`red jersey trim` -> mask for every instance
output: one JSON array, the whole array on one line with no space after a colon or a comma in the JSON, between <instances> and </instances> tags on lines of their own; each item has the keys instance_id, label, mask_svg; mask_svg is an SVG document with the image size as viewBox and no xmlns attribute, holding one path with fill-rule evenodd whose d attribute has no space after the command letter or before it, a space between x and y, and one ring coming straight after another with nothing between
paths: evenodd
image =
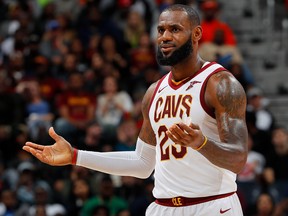
<instances>
[{"instance_id":1,"label":"red jersey trim","mask_svg":"<svg viewBox=\"0 0 288 216\"><path fill-rule=\"evenodd\" d=\"M213 109L209 108L205 101L205 97L204 99L206 87L208 81L211 76L221 71L226 71L228 70L223 67L220 67L215 70L210 74L205 78L207 79L205 79L200 91L200 102L202 107L208 115L209 115L213 118L215 119L216 117Z\"/></svg>"},{"instance_id":2,"label":"red jersey trim","mask_svg":"<svg viewBox=\"0 0 288 216\"><path fill-rule=\"evenodd\" d=\"M164 79L168 74L167 74L165 75L160 79L156 85L156 86L153 93L152 97L150 101L148 112L149 114L151 106L157 92L160 86L160 85Z\"/></svg>"},{"instance_id":3,"label":"red jersey trim","mask_svg":"<svg viewBox=\"0 0 288 216\"><path fill-rule=\"evenodd\" d=\"M174 83L173 84L172 77L172 73L169 74L168 83L171 88L175 90L179 89L182 86L186 83L190 81L193 78L209 67L214 64L216 64L216 62L211 62L209 63L203 67L201 68L194 74L190 77L189 77L179 84L178 85Z\"/></svg>"}]
</instances>

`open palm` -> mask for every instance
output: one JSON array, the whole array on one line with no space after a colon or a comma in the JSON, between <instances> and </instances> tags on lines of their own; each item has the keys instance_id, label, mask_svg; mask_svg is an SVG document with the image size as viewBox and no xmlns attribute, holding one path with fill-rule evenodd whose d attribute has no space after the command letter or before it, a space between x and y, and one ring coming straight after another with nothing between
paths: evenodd
<instances>
[{"instance_id":1,"label":"open palm","mask_svg":"<svg viewBox=\"0 0 288 216\"><path fill-rule=\"evenodd\" d=\"M30 142L26 142L24 146L23 147L24 150L31 153L31 154L37 158L42 162L50 165L59 166L71 164L72 160L72 148L69 142L68 142L62 137L57 134L52 127L49 130L49 134L55 141L54 145L49 146L45 146Z\"/></svg>"}]
</instances>

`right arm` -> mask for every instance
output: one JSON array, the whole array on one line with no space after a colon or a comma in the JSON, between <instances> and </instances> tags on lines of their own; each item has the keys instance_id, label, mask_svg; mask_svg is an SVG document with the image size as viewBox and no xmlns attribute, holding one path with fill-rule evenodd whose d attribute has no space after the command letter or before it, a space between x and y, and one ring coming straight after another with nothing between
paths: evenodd
<instances>
[{"instance_id":1,"label":"right arm","mask_svg":"<svg viewBox=\"0 0 288 216\"><path fill-rule=\"evenodd\" d=\"M155 88L155 83L147 90L142 102L143 124L136 145L136 151L110 152L97 152L78 150L76 164L87 168L114 175L131 176L142 178L146 178L150 176L154 169L155 165L155 159L156 157L155 152L156 138L150 123L148 114L150 102ZM28 141L23 148L24 150L29 152L41 161L50 165L59 166L72 164L74 151L70 143L56 133L52 127L49 131L50 136L55 140L55 144L48 146L39 145Z\"/></svg>"}]
</instances>

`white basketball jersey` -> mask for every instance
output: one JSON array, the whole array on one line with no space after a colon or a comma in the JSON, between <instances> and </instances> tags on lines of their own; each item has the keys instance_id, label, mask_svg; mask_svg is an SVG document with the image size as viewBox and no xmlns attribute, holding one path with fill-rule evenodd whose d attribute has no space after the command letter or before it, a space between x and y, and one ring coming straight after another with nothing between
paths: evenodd
<instances>
[{"instance_id":1,"label":"white basketball jersey","mask_svg":"<svg viewBox=\"0 0 288 216\"><path fill-rule=\"evenodd\" d=\"M216 63L211 62L206 62L200 70L193 76L183 81L177 85L171 81L172 77L171 71L158 82L150 105L149 116L157 141L156 152L155 181L155 187L152 194L157 198L170 198L179 196L190 197L204 197L236 191L236 174L228 170L216 166L209 161L201 154L195 150L174 144L167 136L165 131L175 123L180 122L188 123L190 122L198 124L204 135L216 141L220 141L216 121L212 111L205 105L204 98L205 87L209 77L213 74L227 69Z\"/></svg>"}]
</instances>

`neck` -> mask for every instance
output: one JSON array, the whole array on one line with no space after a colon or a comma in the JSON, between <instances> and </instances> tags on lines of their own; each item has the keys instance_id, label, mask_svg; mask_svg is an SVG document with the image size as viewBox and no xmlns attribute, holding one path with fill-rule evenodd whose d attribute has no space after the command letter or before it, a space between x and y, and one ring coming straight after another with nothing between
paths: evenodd
<instances>
[{"instance_id":1,"label":"neck","mask_svg":"<svg viewBox=\"0 0 288 216\"><path fill-rule=\"evenodd\" d=\"M174 81L180 81L188 77L189 77L193 76L196 72L200 70L200 69L203 65L205 61L204 61L198 54L196 58L192 57L191 57L176 65L171 67L172 76Z\"/></svg>"}]
</instances>

